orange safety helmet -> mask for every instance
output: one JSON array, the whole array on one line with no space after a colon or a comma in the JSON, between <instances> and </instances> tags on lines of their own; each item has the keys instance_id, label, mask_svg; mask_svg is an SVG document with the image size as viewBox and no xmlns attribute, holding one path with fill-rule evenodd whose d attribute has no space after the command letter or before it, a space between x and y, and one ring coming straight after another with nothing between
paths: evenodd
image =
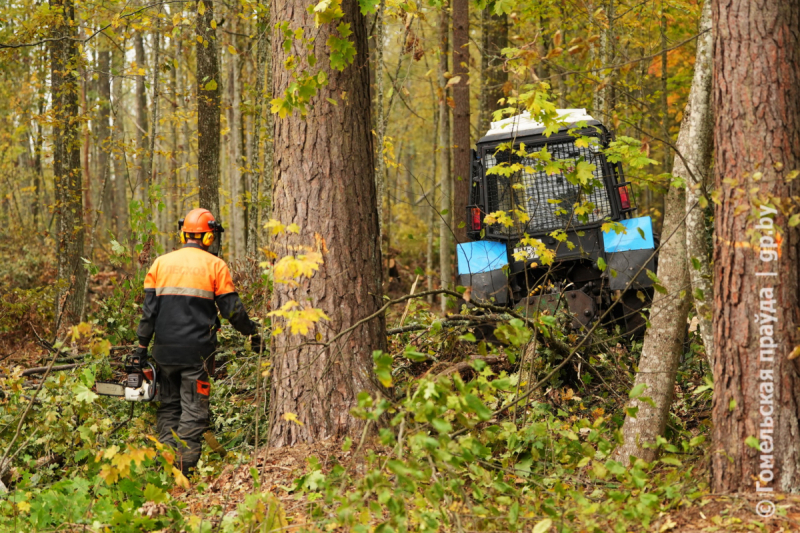
<instances>
[{"instance_id":1,"label":"orange safety helmet","mask_svg":"<svg viewBox=\"0 0 800 533\"><path fill-rule=\"evenodd\" d=\"M209 210L202 208L198 208L190 211L183 219L179 220L178 224L181 242L185 244L188 234L191 238L202 239L202 244L206 247L211 246L215 239L215 234L224 231L221 225L215 219L213 215Z\"/></svg>"}]
</instances>

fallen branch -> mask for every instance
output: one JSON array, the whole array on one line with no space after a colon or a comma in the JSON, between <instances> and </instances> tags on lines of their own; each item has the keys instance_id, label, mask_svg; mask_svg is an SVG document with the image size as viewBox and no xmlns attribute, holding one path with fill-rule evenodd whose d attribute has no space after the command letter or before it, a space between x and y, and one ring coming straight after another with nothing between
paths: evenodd
<instances>
[{"instance_id":1,"label":"fallen branch","mask_svg":"<svg viewBox=\"0 0 800 533\"><path fill-rule=\"evenodd\" d=\"M485 357L477 357L470 360L461 362L451 366L443 371L437 374L432 378L435 380L441 377L457 372L459 373L468 370L474 370L471 365L477 361L483 361L488 365L490 365L498 363L505 359L498 356L489 356Z\"/></svg>"}]
</instances>

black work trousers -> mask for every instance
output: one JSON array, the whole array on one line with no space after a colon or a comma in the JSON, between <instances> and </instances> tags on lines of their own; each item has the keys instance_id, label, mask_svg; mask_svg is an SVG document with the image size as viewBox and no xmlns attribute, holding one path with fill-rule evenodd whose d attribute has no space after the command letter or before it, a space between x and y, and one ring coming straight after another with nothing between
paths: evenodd
<instances>
[{"instance_id":1,"label":"black work trousers","mask_svg":"<svg viewBox=\"0 0 800 533\"><path fill-rule=\"evenodd\" d=\"M157 410L157 427L159 441L174 448L177 452L176 465L180 467L194 467L200 458L203 435L210 427L210 414L209 403L210 387L207 368L202 365L183 366L159 365L158 380L158 395L161 403ZM175 435L184 443L176 442Z\"/></svg>"}]
</instances>

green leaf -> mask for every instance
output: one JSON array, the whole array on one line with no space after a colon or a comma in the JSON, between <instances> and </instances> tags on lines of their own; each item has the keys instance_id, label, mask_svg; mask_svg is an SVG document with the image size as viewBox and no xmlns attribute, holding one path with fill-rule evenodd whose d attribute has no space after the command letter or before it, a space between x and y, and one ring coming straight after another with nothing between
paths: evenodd
<instances>
[{"instance_id":1,"label":"green leaf","mask_svg":"<svg viewBox=\"0 0 800 533\"><path fill-rule=\"evenodd\" d=\"M792 227L797 226L800 222L800 213L796 213L791 216L788 222L789 226Z\"/></svg>"},{"instance_id":2,"label":"green leaf","mask_svg":"<svg viewBox=\"0 0 800 533\"><path fill-rule=\"evenodd\" d=\"M99 397L99 396L90 389L84 384L80 383L74 387L72 391L77 401L87 403L91 403Z\"/></svg>"},{"instance_id":3,"label":"green leaf","mask_svg":"<svg viewBox=\"0 0 800 533\"><path fill-rule=\"evenodd\" d=\"M606 262L602 257L598 257L597 264L599 270L604 272L607 266Z\"/></svg>"},{"instance_id":4,"label":"green leaf","mask_svg":"<svg viewBox=\"0 0 800 533\"><path fill-rule=\"evenodd\" d=\"M531 533L545 533L549 531L552 527L553 522L550 518L546 518L536 524L533 528Z\"/></svg>"},{"instance_id":5,"label":"green leaf","mask_svg":"<svg viewBox=\"0 0 800 533\"><path fill-rule=\"evenodd\" d=\"M517 523L519 516L519 501L514 501L509 510L509 523L513 525Z\"/></svg>"},{"instance_id":6,"label":"green leaf","mask_svg":"<svg viewBox=\"0 0 800 533\"><path fill-rule=\"evenodd\" d=\"M403 353L404 357L410 360L416 362L426 361L429 357L425 354L414 350L412 346L408 345L405 349Z\"/></svg>"},{"instance_id":7,"label":"green leaf","mask_svg":"<svg viewBox=\"0 0 800 533\"><path fill-rule=\"evenodd\" d=\"M157 504L166 501L166 493L161 489L149 483L148 483L146 487L143 492L144 500L150 501Z\"/></svg>"},{"instance_id":8,"label":"green leaf","mask_svg":"<svg viewBox=\"0 0 800 533\"><path fill-rule=\"evenodd\" d=\"M661 463L678 467L682 467L683 466L681 462L681 461L676 458L672 457L665 457L661 459Z\"/></svg>"},{"instance_id":9,"label":"green leaf","mask_svg":"<svg viewBox=\"0 0 800 533\"><path fill-rule=\"evenodd\" d=\"M379 0L359 0L359 5L362 15L371 14L376 12L376 9L379 4Z\"/></svg>"},{"instance_id":10,"label":"green leaf","mask_svg":"<svg viewBox=\"0 0 800 533\"><path fill-rule=\"evenodd\" d=\"M748 436L745 440L745 444L750 447L754 449L760 449L760 443L758 439L754 436Z\"/></svg>"},{"instance_id":11,"label":"green leaf","mask_svg":"<svg viewBox=\"0 0 800 533\"><path fill-rule=\"evenodd\" d=\"M633 387L629 393L629 397L630 399L634 399L638 398L642 394L646 387L646 384L642 383L639 384Z\"/></svg>"},{"instance_id":12,"label":"green leaf","mask_svg":"<svg viewBox=\"0 0 800 533\"><path fill-rule=\"evenodd\" d=\"M206 83L203 89L203 90L210 91L214 91L216 90L218 86L216 81L212 79Z\"/></svg>"},{"instance_id":13,"label":"green leaf","mask_svg":"<svg viewBox=\"0 0 800 533\"><path fill-rule=\"evenodd\" d=\"M486 421L490 419L492 415L491 411L474 395L470 394L466 394L464 398L467 405L482 421Z\"/></svg>"}]
</instances>

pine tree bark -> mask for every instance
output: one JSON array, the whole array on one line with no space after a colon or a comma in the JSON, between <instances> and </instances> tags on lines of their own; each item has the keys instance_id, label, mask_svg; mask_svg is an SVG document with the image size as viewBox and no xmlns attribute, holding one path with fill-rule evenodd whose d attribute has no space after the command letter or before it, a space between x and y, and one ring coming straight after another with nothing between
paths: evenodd
<instances>
[{"instance_id":1,"label":"pine tree bark","mask_svg":"<svg viewBox=\"0 0 800 533\"><path fill-rule=\"evenodd\" d=\"M56 302L56 316L63 323L80 318L85 291L86 273L81 258L84 252L85 229L83 218L80 126L78 93L80 85L76 73L81 62L75 38L75 14L72 0L53 0L50 5L57 15L53 31L55 40L50 43L52 107L55 119L53 130L53 171L56 200L57 232L57 270L58 282Z\"/></svg>"},{"instance_id":2,"label":"pine tree bark","mask_svg":"<svg viewBox=\"0 0 800 533\"><path fill-rule=\"evenodd\" d=\"M198 168L199 206L210 210L216 217L220 217L219 206L220 140L220 104L222 85L219 70L217 51L216 30L213 26L215 1L201 2L198 5L196 17L196 31L198 38L196 49L197 64L196 69L196 87L198 132L197 162Z\"/></svg>"},{"instance_id":3,"label":"pine tree bark","mask_svg":"<svg viewBox=\"0 0 800 533\"><path fill-rule=\"evenodd\" d=\"M374 168L367 34L366 23L356 0L342 0L343 23L349 24L356 53L353 63L340 72L329 67L328 35L338 35L337 24L323 24L317 28L305 2L298 0L276 0L273 5L273 20L288 21L291 31L302 28L307 35L317 35L313 49L318 65L327 75L328 85L320 88L305 119L296 114L275 123L275 154L274 217L287 224L296 222L301 228L299 235L284 233L274 238L274 247L279 256L296 253L294 247L315 245L323 255L324 263L311 279L301 280L299 288L276 283L272 306L276 310L291 300L323 310L331 320L316 329L322 343L376 311L381 304L381 257ZM365 423L348 414L357 403L357 395L364 390L375 397L382 390L373 373L372 351L385 349L385 322L381 317L362 324L329 347L299 345L297 338L284 334L275 337L272 345L273 371L270 401L269 446L285 446L342 435L360 435ZM274 91L281 95L294 78L284 67L287 56L304 57L306 50L295 42L289 52L283 50L281 29L273 29ZM283 419L285 413L294 413L303 425ZM336 106L327 99L336 99Z\"/></svg>"},{"instance_id":4,"label":"pine tree bark","mask_svg":"<svg viewBox=\"0 0 800 533\"><path fill-rule=\"evenodd\" d=\"M800 381L798 360L788 358L800 341L800 304L798 293L798 252L800 229L787 223L798 188L788 176L800 163L800 0L715 0L712 5L714 36L715 182L719 202L715 206L714 285L714 325L715 351L711 478L713 492L752 492L757 489L796 493L800 488ZM746 444L748 436L758 439L758 450Z\"/></svg>"},{"instance_id":5,"label":"pine tree bark","mask_svg":"<svg viewBox=\"0 0 800 533\"><path fill-rule=\"evenodd\" d=\"M470 154L471 148L470 99L469 70L470 64L469 41L469 0L452 0L453 44L452 48L453 60L452 68L454 77L460 77L459 81L452 85L454 105L453 114L453 227L455 241L459 243L466 241L466 207L469 203L471 160Z\"/></svg>"},{"instance_id":6,"label":"pine tree bark","mask_svg":"<svg viewBox=\"0 0 800 533\"><path fill-rule=\"evenodd\" d=\"M646 385L641 397L651 398L654 405L634 398L629 407L635 409L635 414L627 415L622 429L624 443L615 453L618 458L627 463L631 455L651 462L655 457L655 449L643 447L654 442L664 432L673 398L674 381L682 352L687 318L691 305L688 297L690 278L686 252L689 228L685 221L686 191L673 186L668 192L665 202L665 216L662 234L664 240L659 254L658 277L668 292L665 296L657 293L651 309L651 327L647 330L634 386ZM711 151L710 139L711 125L710 101L711 49L710 32L701 35L696 53L695 72L677 142L678 151L674 166L676 175L690 183L690 169L694 176L704 174L708 169ZM710 28L710 9L707 2L700 23L700 32Z\"/></svg>"},{"instance_id":7,"label":"pine tree bark","mask_svg":"<svg viewBox=\"0 0 800 533\"><path fill-rule=\"evenodd\" d=\"M681 128L688 122L689 131L685 145L680 135L676 146L679 153L673 163L673 174L684 179L687 183L686 210L687 255L689 260L689 273L695 310L699 321L699 329L710 368L713 368L714 356L713 328L712 321L713 286L704 210L700 205L700 200L707 188L711 166L713 125L713 114L711 105L713 38L711 31L711 0L705 0L700 23L692 90Z\"/></svg>"},{"instance_id":8,"label":"pine tree bark","mask_svg":"<svg viewBox=\"0 0 800 533\"><path fill-rule=\"evenodd\" d=\"M486 7L482 15L482 30L481 85L479 123L478 131L483 134L490 129L493 112L500 107L499 100L505 97L504 86L508 80L508 74L505 70L501 53L502 49L508 47L508 23L506 14L494 15L491 7Z\"/></svg>"},{"instance_id":9,"label":"pine tree bark","mask_svg":"<svg viewBox=\"0 0 800 533\"><path fill-rule=\"evenodd\" d=\"M453 182L451 174L451 150L450 109L448 98L447 82L445 75L448 71L449 20L448 5L444 3L440 12L439 31L440 46L439 50L438 79L440 92L438 109L439 119L439 178L441 185L439 230L439 255L441 288L451 289L453 285L452 258L452 213L453 205L452 200ZM441 311L446 311L447 299L442 295L441 302Z\"/></svg>"}]
</instances>

